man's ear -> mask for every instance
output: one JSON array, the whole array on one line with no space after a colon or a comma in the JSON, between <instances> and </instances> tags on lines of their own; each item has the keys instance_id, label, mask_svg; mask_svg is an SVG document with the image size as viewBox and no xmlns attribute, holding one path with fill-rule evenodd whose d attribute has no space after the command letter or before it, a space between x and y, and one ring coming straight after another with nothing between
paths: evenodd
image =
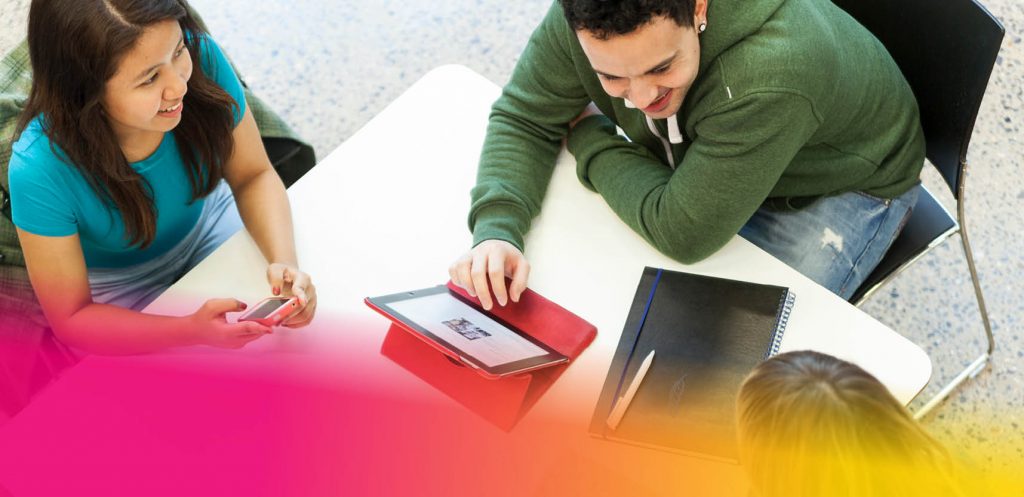
<instances>
[{"instance_id":1,"label":"man's ear","mask_svg":"<svg viewBox=\"0 0 1024 497\"><path fill-rule=\"evenodd\" d=\"M694 21L693 25L694 27L698 26L701 22L706 22L707 16L707 12L708 0L696 0L694 10Z\"/></svg>"}]
</instances>

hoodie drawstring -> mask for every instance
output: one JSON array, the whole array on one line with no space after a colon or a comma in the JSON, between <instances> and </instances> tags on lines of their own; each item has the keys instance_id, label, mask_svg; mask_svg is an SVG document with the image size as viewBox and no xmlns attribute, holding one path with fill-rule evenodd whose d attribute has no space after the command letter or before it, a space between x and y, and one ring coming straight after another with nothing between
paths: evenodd
<instances>
[{"instance_id":1,"label":"hoodie drawstring","mask_svg":"<svg viewBox=\"0 0 1024 497\"><path fill-rule=\"evenodd\" d=\"M667 121L669 134L668 140L662 136L655 126L654 120L650 117L645 115L646 122L650 131L661 140L665 150L669 165L675 171L676 165L671 144L676 144L683 143L683 137L681 132L675 115L670 116Z\"/></svg>"}]
</instances>

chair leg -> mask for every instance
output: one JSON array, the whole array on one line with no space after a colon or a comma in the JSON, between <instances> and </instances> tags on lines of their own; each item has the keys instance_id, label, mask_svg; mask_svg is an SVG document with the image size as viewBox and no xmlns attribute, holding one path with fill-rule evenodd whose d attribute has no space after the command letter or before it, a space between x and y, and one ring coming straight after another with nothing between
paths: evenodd
<instances>
[{"instance_id":1,"label":"chair leg","mask_svg":"<svg viewBox=\"0 0 1024 497\"><path fill-rule=\"evenodd\" d=\"M987 339L987 352L990 356L994 351L995 345L994 337L992 333L988 314L977 273L972 251L970 247L966 230L961 219L961 237L962 245L968 265L979 309L982 319Z\"/></svg>"},{"instance_id":2,"label":"chair leg","mask_svg":"<svg viewBox=\"0 0 1024 497\"><path fill-rule=\"evenodd\" d=\"M967 380L973 378L983 370L984 370L989 361L991 356L987 353L983 353L972 362L968 367L963 370L952 380L943 387L937 394L927 401L927 403L914 413L914 419L920 420L930 412L937 406L947 399L951 392Z\"/></svg>"},{"instance_id":3,"label":"chair leg","mask_svg":"<svg viewBox=\"0 0 1024 497\"><path fill-rule=\"evenodd\" d=\"M969 271L987 339L987 347L986 352L976 358L968 367L963 370L914 414L914 419L921 419L942 402L962 383L977 376L988 364L994 351L995 344L986 307L969 242L963 215L963 203L961 200L958 204L958 221L960 225L960 236Z\"/></svg>"}]
</instances>

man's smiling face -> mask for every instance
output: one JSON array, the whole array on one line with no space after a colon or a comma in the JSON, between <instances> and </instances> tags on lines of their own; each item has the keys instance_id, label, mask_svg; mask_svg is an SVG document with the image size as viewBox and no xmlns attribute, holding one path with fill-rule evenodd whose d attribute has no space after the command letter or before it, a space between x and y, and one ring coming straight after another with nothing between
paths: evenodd
<instances>
[{"instance_id":1,"label":"man's smiling face","mask_svg":"<svg viewBox=\"0 0 1024 497\"><path fill-rule=\"evenodd\" d=\"M697 75L700 53L698 30L694 27L678 25L671 17L659 16L629 33L621 35L613 35L603 39L586 30L576 31L579 41L605 91L612 97L627 99L651 118L660 119L667 118L678 112L686 95ZM700 16L703 17L703 9L698 9Z\"/></svg>"}]
</instances>

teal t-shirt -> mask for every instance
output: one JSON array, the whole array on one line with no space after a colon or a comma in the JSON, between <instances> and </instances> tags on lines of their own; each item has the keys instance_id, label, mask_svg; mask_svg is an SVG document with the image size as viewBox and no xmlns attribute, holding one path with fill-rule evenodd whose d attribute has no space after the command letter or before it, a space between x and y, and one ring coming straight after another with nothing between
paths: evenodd
<instances>
[{"instance_id":1,"label":"teal t-shirt","mask_svg":"<svg viewBox=\"0 0 1024 497\"><path fill-rule=\"evenodd\" d=\"M204 204L204 198L191 203L192 192L184 161L179 152L173 132L167 132L157 150L146 159L130 165L151 184L157 215L156 231L153 243L145 249L129 246L120 214L98 197L81 173L55 153L43 126L41 117L37 117L26 128L13 147L9 168L12 216L15 225L28 232L43 236L59 237L79 234L87 268L121 268L148 261L169 251L192 230L198 220ZM230 95L240 105L234 111L235 127L240 122L245 110L245 102L241 83L218 45L208 37L200 42L200 61L203 72Z\"/></svg>"}]
</instances>

